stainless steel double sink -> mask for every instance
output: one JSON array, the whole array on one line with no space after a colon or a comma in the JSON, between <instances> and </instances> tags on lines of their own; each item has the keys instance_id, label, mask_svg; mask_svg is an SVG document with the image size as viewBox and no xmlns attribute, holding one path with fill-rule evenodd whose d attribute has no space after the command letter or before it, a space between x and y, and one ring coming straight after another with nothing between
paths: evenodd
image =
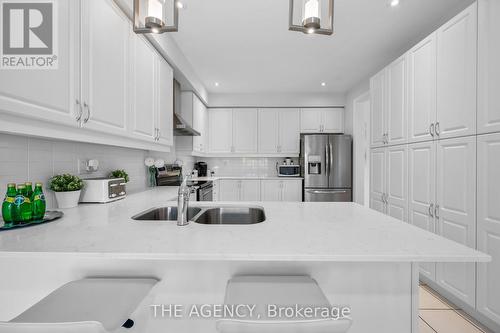
<instances>
[{"instance_id":1,"label":"stainless steel double sink","mask_svg":"<svg viewBox=\"0 0 500 333\"><path fill-rule=\"evenodd\" d=\"M247 225L260 223L266 220L264 209L260 207L250 206L231 206L209 207L202 207L190 206L188 209L188 220L199 224L214 225ZM138 214L132 217L133 220L144 221L177 221L177 206L169 206L165 207L153 208Z\"/></svg>"}]
</instances>

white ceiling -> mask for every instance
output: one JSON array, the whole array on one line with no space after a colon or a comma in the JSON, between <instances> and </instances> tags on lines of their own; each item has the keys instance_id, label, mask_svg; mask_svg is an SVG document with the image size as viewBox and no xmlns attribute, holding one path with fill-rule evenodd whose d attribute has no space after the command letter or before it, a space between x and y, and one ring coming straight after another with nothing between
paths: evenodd
<instances>
[{"instance_id":1,"label":"white ceiling","mask_svg":"<svg viewBox=\"0 0 500 333\"><path fill-rule=\"evenodd\" d=\"M361 80L371 75L435 29L473 0L401 0L400 6L392 9L388 4L389 0L335 0L335 32L333 36L310 35L288 31L288 0L183 0L187 7L180 12L180 30L172 36L210 93L312 93L331 92L344 93ZM321 87L321 82L327 82L326 87ZM214 82L219 82L221 86L215 87Z\"/></svg>"}]
</instances>

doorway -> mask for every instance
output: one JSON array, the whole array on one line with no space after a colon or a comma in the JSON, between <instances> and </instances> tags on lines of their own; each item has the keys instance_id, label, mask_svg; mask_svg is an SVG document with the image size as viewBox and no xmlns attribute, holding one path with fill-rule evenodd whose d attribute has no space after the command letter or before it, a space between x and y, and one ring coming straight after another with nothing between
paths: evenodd
<instances>
[{"instance_id":1,"label":"doorway","mask_svg":"<svg viewBox=\"0 0 500 333\"><path fill-rule=\"evenodd\" d=\"M354 201L369 208L370 160L369 162L370 132L370 96L369 92L365 92L354 100L353 111L353 127L354 147L353 145L354 157L353 165L354 173L353 177L354 185Z\"/></svg>"}]
</instances>

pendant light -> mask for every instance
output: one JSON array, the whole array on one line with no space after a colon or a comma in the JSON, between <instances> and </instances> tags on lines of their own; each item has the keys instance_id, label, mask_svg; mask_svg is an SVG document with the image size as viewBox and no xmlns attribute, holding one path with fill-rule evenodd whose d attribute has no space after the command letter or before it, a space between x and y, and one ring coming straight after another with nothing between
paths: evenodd
<instances>
[{"instance_id":1,"label":"pendant light","mask_svg":"<svg viewBox=\"0 0 500 333\"><path fill-rule=\"evenodd\" d=\"M134 0L134 32L139 34L148 33L153 33L174 32L178 31L178 15L179 7L176 3L176 0Z\"/></svg>"},{"instance_id":2,"label":"pendant light","mask_svg":"<svg viewBox=\"0 0 500 333\"><path fill-rule=\"evenodd\" d=\"M289 15L289 30L293 31L297 31L309 34L320 34L329 35L333 34L333 11L334 7L333 0L290 0Z\"/></svg>"}]
</instances>

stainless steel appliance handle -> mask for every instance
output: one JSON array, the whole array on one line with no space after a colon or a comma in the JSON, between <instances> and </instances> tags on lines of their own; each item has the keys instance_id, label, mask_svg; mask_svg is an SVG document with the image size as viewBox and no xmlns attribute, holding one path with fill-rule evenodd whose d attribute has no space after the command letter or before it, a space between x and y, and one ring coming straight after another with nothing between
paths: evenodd
<instances>
[{"instance_id":1,"label":"stainless steel appliance handle","mask_svg":"<svg viewBox=\"0 0 500 333\"><path fill-rule=\"evenodd\" d=\"M329 143L329 177L332 171L332 168L334 164L333 153L333 147L331 143Z\"/></svg>"},{"instance_id":2,"label":"stainless steel appliance handle","mask_svg":"<svg viewBox=\"0 0 500 333\"><path fill-rule=\"evenodd\" d=\"M311 194L344 194L348 192L345 190L308 190L307 192Z\"/></svg>"},{"instance_id":3,"label":"stainless steel appliance handle","mask_svg":"<svg viewBox=\"0 0 500 333\"><path fill-rule=\"evenodd\" d=\"M325 169L328 176L330 172L329 158L329 155L328 146L325 146Z\"/></svg>"}]
</instances>

